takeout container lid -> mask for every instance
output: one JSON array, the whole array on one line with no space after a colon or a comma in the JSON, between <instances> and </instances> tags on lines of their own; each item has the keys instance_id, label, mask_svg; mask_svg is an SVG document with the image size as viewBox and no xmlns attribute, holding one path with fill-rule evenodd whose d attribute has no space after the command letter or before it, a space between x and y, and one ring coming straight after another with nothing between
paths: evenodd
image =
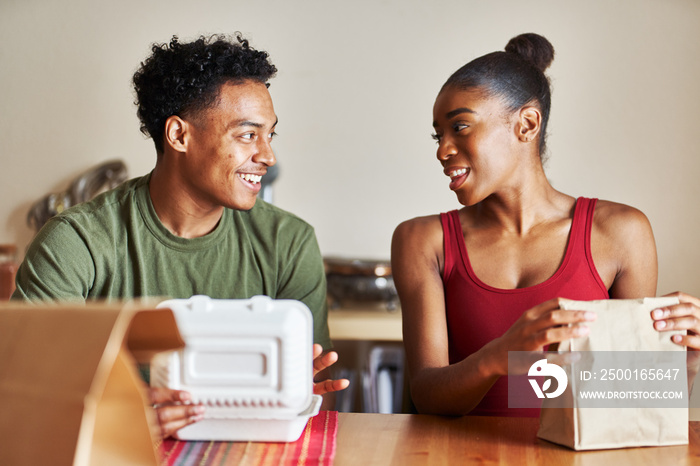
<instances>
[{"instance_id":1,"label":"takeout container lid","mask_svg":"<svg viewBox=\"0 0 700 466\"><path fill-rule=\"evenodd\" d=\"M318 413L320 397L312 396L312 361L313 329L311 312L303 303L293 300L274 300L266 296L255 296L249 299L235 300L220 300L201 295L186 299L175 299L162 302L156 307L171 309L185 344L183 349L158 355L151 361L151 386L190 391L194 403L201 403L206 406L205 419L178 431L177 437L184 440L275 441L290 441L298 438L308 418Z\"/></svg>"}]
</instances>

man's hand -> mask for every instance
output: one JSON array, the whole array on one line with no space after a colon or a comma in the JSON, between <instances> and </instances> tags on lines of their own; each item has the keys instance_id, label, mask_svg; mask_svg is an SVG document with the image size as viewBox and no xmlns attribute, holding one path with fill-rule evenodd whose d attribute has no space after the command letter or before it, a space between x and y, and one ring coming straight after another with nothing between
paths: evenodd
<instances>
[{"instance_id":1,"label":"man's hand","mask_svg":"<svg viewBox=\"0 0 700 466\"><path fill-rule=\"evenodd\" d=\"M330 372L328 368L338 361L338 355L334 350L324 354L322 346L318 344L314 344L313 349L313 374L314 382L313 393L320 395L337 391L342 390L348 387L350 382L346 379L336 379L338 380L326 379L316 383L316 378L319 373L323 372L319 378L328 377Z\"/></svg>"},{"instance_id":2,"label":"man's hand","mask_svg":"<svg viewBox=\"0 0 700 466\"><path fill-rule=\"evenodd\" d=\"M160 438L164 439L172 435L178 430L188 425L203 419L205 408L203 405L197 405L191 404L191 396L189 392L164 388L149 388L148 392L151 403L156 412L158 421L159 433Z\"/></svg>"}]
</instances>

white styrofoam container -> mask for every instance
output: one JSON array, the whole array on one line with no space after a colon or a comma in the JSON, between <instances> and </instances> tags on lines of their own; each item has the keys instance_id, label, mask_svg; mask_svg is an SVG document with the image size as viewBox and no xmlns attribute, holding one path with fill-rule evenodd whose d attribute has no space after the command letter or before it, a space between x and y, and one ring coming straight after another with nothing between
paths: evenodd
<instances>
[{"instance_id":1,"label":"white styrofoam container","mask_svg":"<svg viewBox=\"0 0 700 466\"><path fill-rule=\"evenodd\" d=\"M218 300L203 296L194 296L188 299L175 299L159 303L158 308L171 308L186 346L180 351L158 354L151 363L151 386L190 391L194 402L206 405L205 419L179 430L175 437L184 440L256 441L294 441L299 437L308 419L318 413L322 397L312 394L312 357L313 331L312 316L305 304L294 300L273 300L265 295L239 300Z\"/></svg>"}]
</instances>

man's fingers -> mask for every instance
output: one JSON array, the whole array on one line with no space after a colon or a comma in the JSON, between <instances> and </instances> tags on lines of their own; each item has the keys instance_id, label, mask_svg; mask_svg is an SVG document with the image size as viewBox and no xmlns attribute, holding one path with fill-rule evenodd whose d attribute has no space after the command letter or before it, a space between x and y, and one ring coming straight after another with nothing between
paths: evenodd
<instances>
[{"instance_id":1,"label":"man's fingers","mask_svg":"<svg viewBox=\"0 0 700 466\"><path fill-rule=\"evenodd\" d=\"M314 375L319 372L329 367L335 363L338 359L338 354L334 351L330 351L324 355L319 358L319 355L315 356L313 361Z\"/></svg>"},{"instance_id":2,"label":"man's fingers","mask_svg":"<svg viewBox=\"0 0 700 466\"><path fill-rule=\"evenodd\" d=\"M198 405L188 404L191 400L191 395L188 391L175 390L159 387L149 387L148 392L149 398L156 412L160 433L162 438L167 438L183 427L203 419L205 410L204 405Z\"/></svg>"},{"instance_id":3,"label":"man's fingers","mask_svg":"<svg viewBox=\"0 0 700 466\"><path fill-rule=\"evenodd\" d=\"M349 386L350 382L346 379L337 379L335 380L329 379L318 383L314 383L314 394L321 395L326 393L338 391L343 390Z\"/></svg>"},{"instance_id":4,"label":"man's fingers","mask_svg":"<svg viewBox=\"0 0 700 466\"><path fill-rule=\"evenodd\" d=\"M205 410L205 407L201 405L168 405L156 409L159 426L160 424L162 438L166 438L170 436L180 429L188 425L203 419Z\"/></svg>"},{"instance_id":5,"label":"man's fingers","mask_svg":"<svg viewBox=\"0 0 700 466\"><path fill-rule=\"evenodd\" d=\"M191 394L188 392L180 390L176 390L160 387L149 387L148 393L151 404L156 405L171 403L186 403L191 401Z\"/></svg>"}]
</instances>

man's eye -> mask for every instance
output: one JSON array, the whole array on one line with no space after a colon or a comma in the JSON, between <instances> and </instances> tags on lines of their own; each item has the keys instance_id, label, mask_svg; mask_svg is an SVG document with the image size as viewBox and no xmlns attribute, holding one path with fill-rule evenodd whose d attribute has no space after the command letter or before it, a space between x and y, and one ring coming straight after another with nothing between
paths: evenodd
<instances>
[{"instance_id":1,"label":"man's eye","mask_svg":"<svg viewBox=\"0 0 700 466\"><path fill-rule=\"evenodd\" d=\"M245 133L247 134L243 134L241 137L245 139L252 140L254 137L254 133Z\"/></svg>"},{"instance_id":2,"label":"man's eye","mask_svg":"<svg viewBox=\"0 0 700 466\"><path fill-rule=\"evenodd\" d=\"M271 140L278 135L277 134L277 133L273 131L269 135L269 139Z\"/></svg>"}]
</instances>

